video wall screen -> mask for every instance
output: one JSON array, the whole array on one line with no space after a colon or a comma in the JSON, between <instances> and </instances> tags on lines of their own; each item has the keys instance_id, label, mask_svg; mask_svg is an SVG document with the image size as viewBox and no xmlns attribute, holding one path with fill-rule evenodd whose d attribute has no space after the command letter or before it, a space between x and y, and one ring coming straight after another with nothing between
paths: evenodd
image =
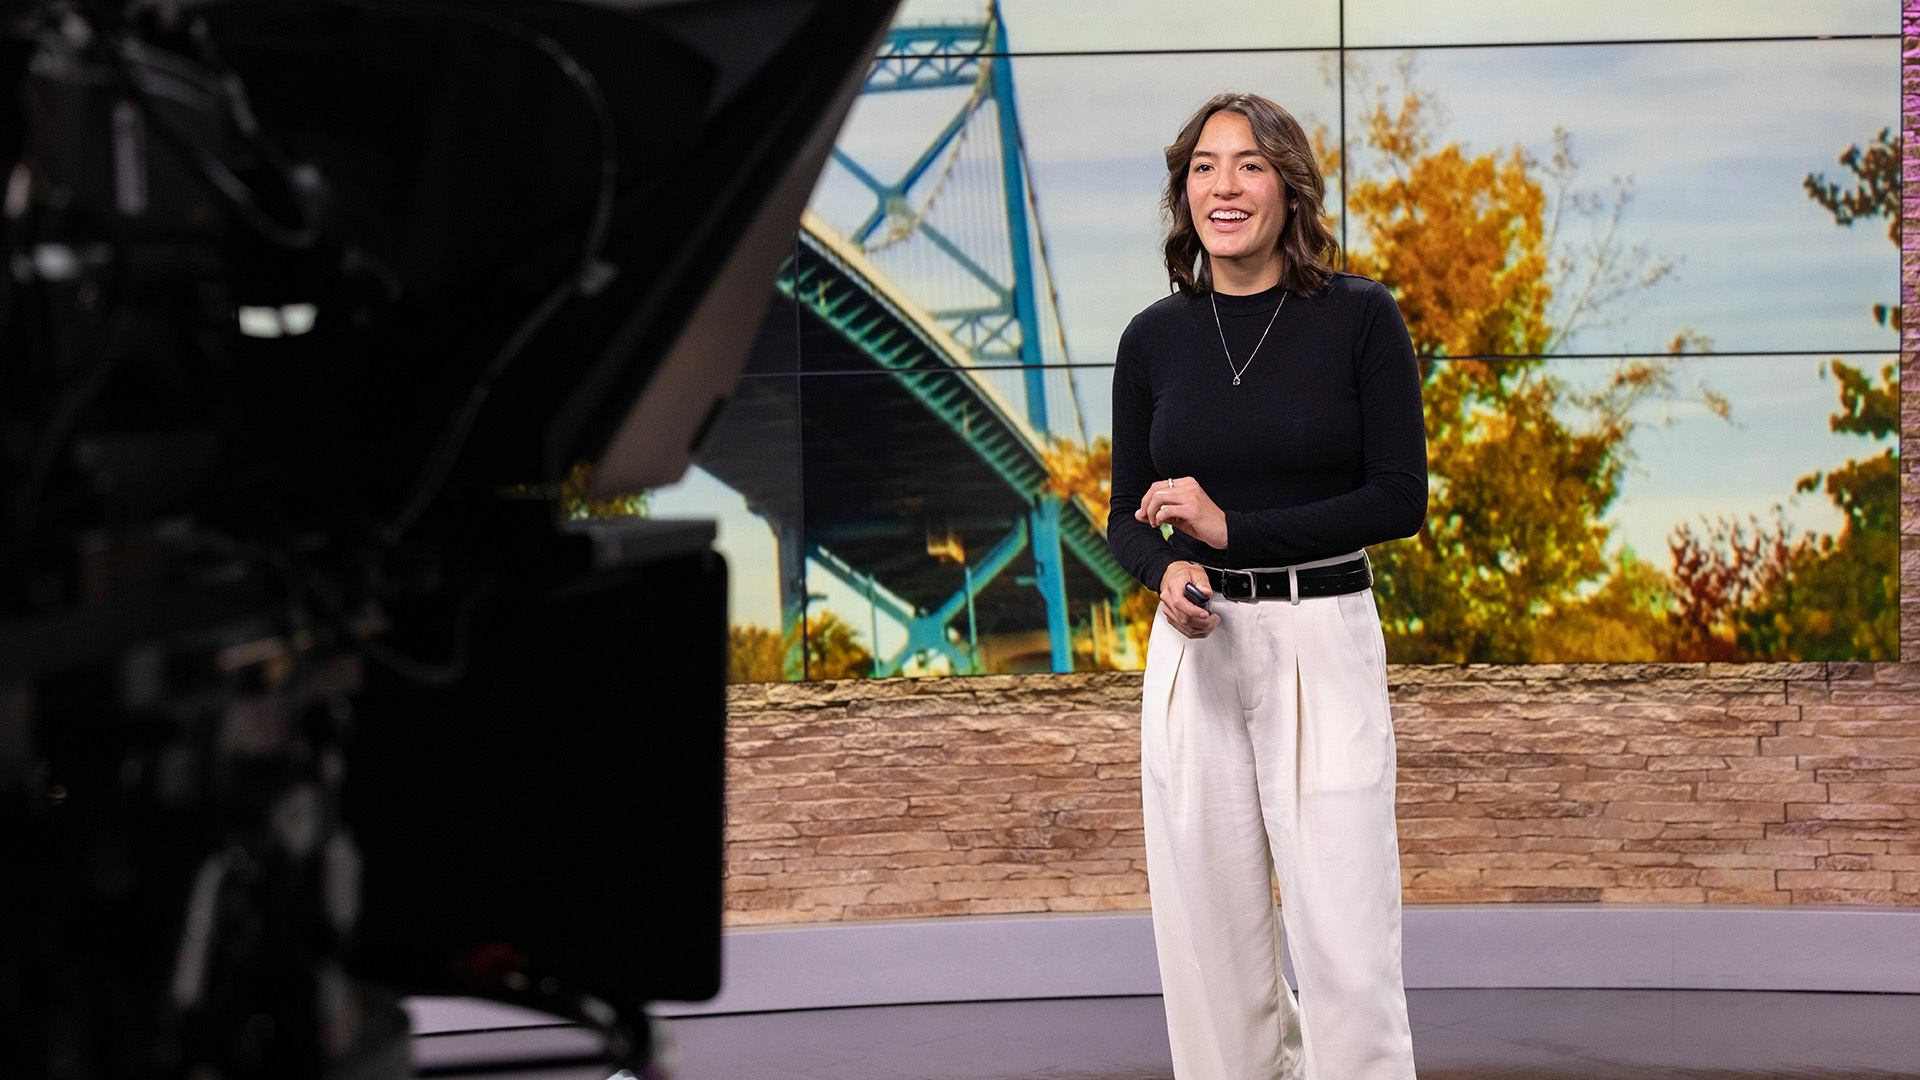
<instances>
[{"instance_id":1,"label":"video wall screen","mask_svg":"<svg viewBox=\"0 0 1920 1080\"><path fill-rule=\"evenodd\" d=\"M1168 291L1160 256L1163 149L1198 103L1221 89L1249 89L1286 105L1316 139L1346 268L1392 287L1420 353L1433 491L1425 530L1372 550L1390 658L1400 662L1567 662L1895 658L1898 653L1899 16L1895 2L1434 3L1225 0L1201 20L1160 2L909 0L871 71L772 290L746 378L687 479L649 494L653 515L715 517L732 568L733 678L746 681L1139 668L1157 599L1115 565L1105 544L1113 350L1129 318Z\"/></svg>"}]
</instances>

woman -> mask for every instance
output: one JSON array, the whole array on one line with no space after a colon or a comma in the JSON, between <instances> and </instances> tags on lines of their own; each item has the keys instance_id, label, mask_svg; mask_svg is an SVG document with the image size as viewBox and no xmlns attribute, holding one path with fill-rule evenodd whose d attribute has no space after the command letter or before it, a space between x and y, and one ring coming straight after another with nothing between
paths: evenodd
<instances>
[{"instance_id":1,"label":"woman","mask_svg":"<svg viewBox=\"0 0 1920 1080\"><path fill-rule=\"evenodd\" d=\"M1394 746L1385 681L1385 654L1364 547L1415 533L1423 522L1428 487L1418 373L1408 333L1390 293L1376 281L1335 271L1338 246L1323 222L1324 183L1301 125L1276 103L1238 92L1208 100L1166 150L1167 266L1174 292L1134 317L1120 341L1114 378L1113 467L1109 545L1121 563L1162 599L1148 646L1142 713L1143 801L1153 922L1177 1080L1411 1080L1415 1075L1402 979L1400 881L1394 806ZM1300 994L1281 978L1283 923ZM1276 918L1269 875L1277 875L1283 905Z\"/></svg>"}]
</instances>

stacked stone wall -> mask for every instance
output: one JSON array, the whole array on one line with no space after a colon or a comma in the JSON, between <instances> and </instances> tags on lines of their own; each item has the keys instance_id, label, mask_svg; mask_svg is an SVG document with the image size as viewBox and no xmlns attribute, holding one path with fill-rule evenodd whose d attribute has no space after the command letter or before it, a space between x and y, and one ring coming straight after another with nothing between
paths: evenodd
<instances>
[{"instance_id":1,"label":"stacked stone wall","mask_svg":"<svg viewBox=\"0 0 1920 1080\"><path fill-rule=\"evenodd\" d=\"M1389 670L1398 754L1398 807L1405 901L1920 905L1920 664L1810 664L1742 665L1397 666ZM1139 801L1138 673L746 685L731 689L727 918L734 925L960 914L1145 909L1148 901Z\"/></svg>"}]
</instances>

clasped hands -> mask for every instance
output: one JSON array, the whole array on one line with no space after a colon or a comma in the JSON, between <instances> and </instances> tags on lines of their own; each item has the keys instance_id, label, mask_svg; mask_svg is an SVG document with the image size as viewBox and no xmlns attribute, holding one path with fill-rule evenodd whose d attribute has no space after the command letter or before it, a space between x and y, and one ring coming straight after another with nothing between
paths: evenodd
<instances>
[{"instance_id":1,"label":"clasped hands","mask_svg":"<svg viewBox=\"0 0 1920 1080\"><path fill-rule=\"evenodd\" d=\"M1144 494L1134 517L1154 527L1168 524L1214 548L1225 550L1229 541L1224 513L1191 476L1156 481ZM1160 584L1161 609L1171 625L1188 638L1206 637L1219 624L1219 616L1186 599L1183 586L1191 581L1204 594L1212 591L1204 568L1192 562L1178 561L1168 567Z\"/></svg>"}]
</instances>

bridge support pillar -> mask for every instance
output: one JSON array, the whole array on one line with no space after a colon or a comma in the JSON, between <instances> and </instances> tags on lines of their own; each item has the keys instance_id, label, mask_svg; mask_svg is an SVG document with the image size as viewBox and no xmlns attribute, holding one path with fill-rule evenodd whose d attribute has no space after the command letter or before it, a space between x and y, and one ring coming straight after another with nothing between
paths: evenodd
<instances>
[{"instance_id":1,"label":"bridge support pillar","mask_svg":"<svg viewBox=\"0 0 1920 1080\"><path fill-rule=\"evenodd\" d=\"M784 649L782 665L784 678L791 681L801 680L807 677L805 669L805 619L807 595L806 579L807 553L804 531L800 523L780 521L775 524L781 612L781 632Z\"/></svg>"},{"instance_id":2,"label":"bridge support pillar","mask_svg":"<svg viewBox=\"0 0 1920 1080\"><path fill-rule=\"evenodd\" d=\"M968 642L957 641L949 628L962 612L970 609L975 595L993 581L1028 544L1029 528L1026 520L1015 519L1012 529L978 562L965 568L966 586L932 611L909 611L873 588L872 579L849 566L835 554L815 544L805 550L815 563L853 589L866 589L876 614L884 613L907 629L907 642L891 656L876 662L875 677L895 676L908 659L925 652L939 652L947 657L955 674L982 673L975 634L970 633Z\"/></svg>"},{"instance_id":3,"label":"bridge support pillar","mask_svg":"<svg viewBox=\"0 0 1920 1080\"><path fill-rule=\"evenodd\" d=\"M1045 601L1051 650L1052 671L1069 672L1073 670L1071 629L1068 614L1063 557L1060 534L1060 517L1064 501L1056 495L1040 494L1029 514L1029 529L1035 564L1035 584Z\"/></svg>"}]
</instances>

